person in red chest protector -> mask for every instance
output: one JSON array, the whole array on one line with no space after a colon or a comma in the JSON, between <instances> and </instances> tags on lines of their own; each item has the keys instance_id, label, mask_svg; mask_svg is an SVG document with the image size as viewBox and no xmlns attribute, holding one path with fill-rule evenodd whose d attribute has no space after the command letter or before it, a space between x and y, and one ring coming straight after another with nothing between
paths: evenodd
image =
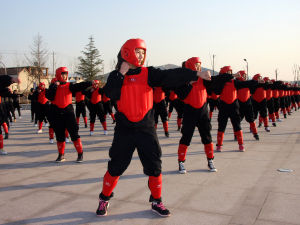
<instances>
[{"instance_id":1,"label":"person in red chest protector","mask_svg":"<svg viewBox=\"0 0 300 225\"><path fill-rule=\"evenodd\" d=\"M158 121L158 117L160 116L162 121L165 134L166 137L169 137L168 127L168 123L167 118L168 120L168 115L167 108L165 100L165 93L162 89L161 87L154 87L153 95L154 105L154 109L155 113L154 114L155 124L155 128L157 128Z\"/></svg>"},{"instance_id":2,"label":"person in red chest protector","mask_svg":"<svg viewBox=\"0 0 300 225\"><path fill-rule=\"evenodd\" d=\"M152 210L162 216L170 216L170 211L164 207L161 198L162 183L161 164L161 150L155 129L154 113L153 106L153 87L162 87L164 88L180 86L193 80L197 80L199 76L206 79L210 79L210 72L197 72L181 68L166 70L162 70L151 67L143 67L146 55L146 47L145 42L141 39L129 39L122 47L118 57L118 62L115 71L111 72L104 88L104 93L110 98L117 101L118 111L115 116L116 118L116 124L112 146L109 151L110 159L108 163L108 169L103 178L103 187L99 197L99 205L96 212L98 216L107 216L108 201L112 197L112 193L120 177L130 164L133 153L136 148L143 166L144 173L149 177L148 182L148 186L151 192L149 201L152 202Z\"/></svg>"},{"instance_id":3,"label":"person in red chest protector","mask_svg":"<svg viewBox=\"0 0 300 225\"><path fill-rule=\"evenodd\" d=\"M254 118L253 108L251 100L250 88L246 87L237 90L237 96L240 108L239 109L241 121L242 121L245 116L246 121L250 124L250 129L253 134L254 138L257 140L259 140L257 129ZM242 76L237 78L237 79L241 81L245 81L246 79L246 72L244 71L239 71L238 73Z\"/></svg>"},{"instance_id":4,"label":"person in red chest protector","mask_svg":"<svg viewBox=\"0 0 300 225\"><path fill-rule=\"evenodd\" d=\"M17 78L13 78L7 75L1 75L0 78L0 155L5 155L9 154L4 150L4 144L2 131L1 126L5 123L6 119L6 113L4 108L4 104L2 101L2 97L6 96L11 94L8 88L7 87L11 85L13 83L18 83L21 81Z\"/></svg>"},{"instance_id":5,"label":"person in red chest protector","mask_svg":"<svg viewBox=\"0 0 300 225\"><path fill-rule=\"evenodd\" d=\"M74 93L85 89L90 86L91 86L91 82L83 82L74 84L67 82L68 73L68 69L65 67L59 67L56 71L56 77L57 81L51 84L46 94L47 98L51 101L52 105L50 113L51 113L53 119L51 123L53 127L56 136L58 151L58 156L55 162L61 162L65 161L64 155L65 145L65 130L67 130L70 135L78 154L77 161L75 162L83 162L83 152L82 145L78 131L79 129L76 120L72 103L72 92Z\"/></svg>"},{"instance_id":6,"label":"person in red chest protector","mask_svg":"<svg viewBox=\"0 0 300 225\"><path fill-rule=\"evenodd\" d=\"M183 113L184 109L184 105L183 101L180 100L177 95L173 90L170 91L169 100L170 100L169 109L168 118L170 119L173 109L174 107L177 113L177 125L178 129L176 130L180 131L182 123Z\"/></svg>"},{"instance_id":7,"label":"person in red chest protector","mask_svg":"<svg viewBox=\"0 0 300 225\"><path fill-rule=\"evenodd\" d=\"M291 112L291 102L290 89L291 91L290 85L287 81L285 84L285 100L286 98L285 103L286 103L285 107L288 113L288 115L289 115L293 114Z\"/></svg>"},{"instance_id":8,"label":"person in red chest protector","mask_svg":"<svg viewBox=\"0 0 300 225\"><path fill-rule=\"evenodd\" d=\"M211 82L206 81L199 77L198 80L190 83L191 87L189 92L183 100L185 104L183 120L183 125L181 130L182 136L179 142L178 153L179 173L184 174L186 173L186 168L185 170L184 164L186 157L187 149L191 142L195 128L196 127L198 128L204 148L208 163L208 167L210 172L216 172L217 170L213 164L214 154L213 145L211 135L211 126L208 112L207 101L207 93L206 88ZM183 64L185 68L195 71L201 71L201 63L200 58L196 57L192 57Z\"/></svg>"},{"instance_id":9,"label":"person in red chest protector","mask_svg":"<svg viewBox=\"0 0 300 225\"><path fill-rule=\"evenodd\" d=\"M266 91L268 88L268 84L266 84L263 80L261 75L259 74L257 74L253 76L252 80L259 81L263 82L263 83L251 89L252 96L252 100L254 113L254 118L257 119L259 112L259 128L261 125L263 121L265 129L268 132L270 132L269 125L268 125L267 106Z\"/></svg>"},{"instance_id":10,"label":"person in red chest protector","mask_svg":"<svg viewBox=\"0 0 300 225\"><path fill-rule=\"evenodd\" d=\"M94 126L96 118L96 114L97 115L101 123L104 130L104 135L107 135L107 127L104 110L102 100L103 89L99 87L100 83L100 81L98 80L94 80L92 84L92 89L83 92L90 100L90 126L90 135L92 136L94 133Z\"/></svg>"},{"instance_id":11,"label":"person in red chest protector","mask_svg":"<svg viewBox=\"0 0 300 225\"><path fill-rule=\"evenodd\" d=\"M293 89L293 94L294 98L293 107L296 112L298 108L299 110L300 108L300 95L299 97L300 91L299 91L300 89L297 83L296 82L293 86L292 91Z\"/></svg>"},{"instance_id":12,"label":"person in red chest protector","mask_svg":"<svg viewBox=\"0 0 300 225\"><path fill-rule=\"evenodd\" d=\"M277 122L282 122L282 121L279 116L280 103L279 98L279 89L280 83L279 81L275 81L273 78L271 81L272 82L272 86L271 86L273 98L274 106L274 112L276 119Z\"/></svg>"},{"instance_id":13,"label":"person in red chest protector","mask_svg":"<svg viewBox=\"0 0 300 225\"><path fill-rule=\"evenodd\" d=\"M81 114L84 120L85 128L87 128L87 120L85 104L85 96L81 91L77 91L75 95L76 105L75 116L76 114L76 121L79 126L80 116Z\"/></svg>"},{"instance_id":14,"label":"person in red chest protector","mask_svg":"<svg viewBox=\"0 0 300 225\"><path fill-rule=\"evenodd\" d=\"M45 126L47 123L47 114L49 110L50 101L47 99L45 95L46 93L45 83L41 82L38 87L37 91L38 95L37 99L38 99L38 108L37 112L38 122L38 130L37 132L38 134L43 132L42 129L43 125L43 121L45 121Z\"/></svg>"},{"instance_id":15,"label":"person in red chest protector","mask_svg":"<svg viewBox=\"0 0 300 225\"><path fill-rule=\"evenodd\" d=\"M266 85L266 94L267 106L269 118L270 121L272 121L272 124L275 128L276 126L276 120L275 115L273 94L272 85L272 81L268 78L270 77L264 77L263 80L265 81Z\"/></svg>"},{"instance_id":16,"label":"person in red chest protector","mask_svg":"<svg viewBox=\"0 0 300 225\"><path fill-rule=\"evenodd\" d=\"M103 103L104 112L105 118L108 113L111 117L113 121L113 125L115 122L115 118L114 114L112 110L112 106L110 98L109 98L103 93L102 97Z\"/></svg>"},{"instance_id":17,"label":"person in red chest protector","mask_svg":"<svg viewBox=\"0 0 300 225\"><path fill-rule=\"evenodd\" d=\"M210 93L208 93L208 98L207 100L209 105L210 111L209 110L209 115L210 121L213 115L213 111L217 108L218 108L219 100L219 95L216 95L213 91Z\"/></svg>"},{"instance_id":18,"label":"person in red chest protector","mask_svg":"<svg viewBox=\"0 0 300 225\"><path fill-rule=\"evenodd\" d=\"M237 90L243 88L247 87L251 87L257 85L257 81L240 81L234 78L240 77L239 73L232 75L232 70L230 66L226 66L220 69L219 76L227 76L231 77L231 79L223 84L223 86L220 90L216 91L216 94L220 94L220 99L218 119L217 147L216 151L221 151L222 149L224 134L227 124L228 118L230 118L234 131L236 137L239 145L239 151L245 151L243 143L243 134L240 123L240 119L239 106L237 98Z\"/></svg>"}]
</instances>

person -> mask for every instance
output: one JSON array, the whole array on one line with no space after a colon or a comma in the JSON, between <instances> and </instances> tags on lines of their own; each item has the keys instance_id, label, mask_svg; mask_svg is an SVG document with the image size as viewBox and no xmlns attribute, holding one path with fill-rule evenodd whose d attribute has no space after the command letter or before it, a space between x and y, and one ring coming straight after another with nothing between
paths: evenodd
<instances>
[{"instance_id":1,"label":"person","mask_svg":"<svg viewBox=\"0 0 300 225\"><path fill-rule=\"evenodd\" d=\"M46 91L45 84L44 82L40 82L36 94L37 92L37 103L38 101L37 108L38 127L37 133L39 134L43 133L42 129L43 125L44 120L45 122L45 128L47 125L48 119L47 121L47 116L49 109L50 103L48 99L46 97Z\"/></svg>"},{"instance_id":2,"label":"person","mask_svg":"<svg viewBox=\"0 0 300 225\"><path fill-rule=\"evenodd\" d=\"M52 83L49 87L48 91L46 92L46 96L51 102L50 115L51 113L51 125L53 128L56 136L58 152L58 156L56 162L60 163L65 161L64 153L65 147L65 137L66 139L65 130L69 132L70 136L78 155L76 162L81 163L83 160L83 150L81 141L80 137L78 133L79 128L75 116L74 109L72 103L72 93L78 92L83 90L91 86L91 82L83 82L74 84L67 81L68 77L68 69L65 67L59 67L56 71L56 77L57 81Z\"/></svg>"},{"instance_id":3,"label":"person","mask_svg":"<svg viewBox=\"0 0 300 225\"><path fill-rule=\"evenodd\" d=\"M259 140L259 137L257 129L255 122L253 108L251 98L250 89L247 87L236 90L237 91L237 96L240 109L239 107L241 122L245 116L245 120L249 123L250 127L250 131L252 132L253 136L256 140ZM242 77L236 78L241 81L246 81L246 79L247 75L245 71L242 70L238 72L241 76Z\"/></svg>"},{"instance_id":4,"label":"person","mask_svg":"<svg viewBox=\"0 0 300 225\"><path fill-rule=\"evenodd\" d=\"M207 100L209 105L210 110L209 111L209 117L211 121L213 115L213 111L217 109L218 108L219 100L219 95L217 95L212 91L210 91L206 94L208 94Z\"/></svg>"},{"instance_id":5,"label":"person","mask_svg":"<svg viewBox=\"0 0 300 225\"><path fill-rule=\"evenodd\" d=\"M76 107L76 111L75 109L76 115L76 121L79 127L80 115L81 114L84 120L85 128L87 128L87 120L85 104L85 95L80 91L79 91L75 93Z\"/></svg>"},{"instance_id":6,"label":"person","mask_svg":"<svg viewBox=\"0 0 300 225\"><path fill-rule=\"evenodd\" d=\"M174 91L175 90L171 90L169 96L169 101L170 101L168 113L168 119L170 119L174 107L177 113L177 130L180 131L182 124L183 115L184 109L184 105L183 101L179 99L177 95Z\"/></svg>"},{"instance_id":7,"label":"person","mask_svg":"<svg viewBox=\"0 0 300 225\"><path fill-rule=\"evenodd\" d=\"M276 123L275 110L274 105L273 92L272 87L273 83L272 82L269 78L270 77L264 77L263 80L265 81L266 85L266 97L268 113L269 118L269 122L272 122L272 126L276 127Z\"/></svg>"},{"instance_id":8,"label":"person","mask_svg":"<svg viewBox=\"0 0 300 225\"><path fill-rule=\"evenodd\" d=\"M23 94L17 94L17 90L14 90L12 96L13 102L13 106L14 114L16 109L17 109L19 117L20 120L21 118L20 104L19 99L21 97L23 97Z\"/></svg>"},{"instance_id":9,"label":"person","mask_svg":"<svg viewBox=\"0 0 300 225\"><path fill-rule=\"evenodd\" d=\"M110 98L108 98L103 92L102 99L104 112L105 118L106 120L106 116L108 113L111 117L113 121L112 125L113 124L115 123L115 118L114 114L112 110L112 106Z\"/></svg>"},{"instance_id":10,"label":"person","mask_svg":"<svg viewBox=\"0 0 300 225\"><path fill-rule=\"evenodd\" d=\"M113 141L109 153L110 159L108 163L108 169L104 176L102 190L99 195L99 203L96 213L99 216L106 216L110 198L112 197L114 189L120 177L130 164L134 150L136 147L143 166L144 173L148 176L148 186L151 192L150 199L152 210L163 217L170 216L170 211L164 207L161 197L162 185L161 162L161 151L154 125L153 94L153 87L171 87L183 85L192 80L196 81L199 75L205 79L210 79L210 72L198 72L180 68L167 70L162 70L151 67L143 67L146 57L146 47L145 42L141 39L129 39L123 45L118 55L118 62L115 70L111 72L104 88L104 93L113 100L117 100L118 111L115 115L116 123Z\"/></svg>"},{"instance_id":11,"label":"person","mask_svg":"<svg viewBox=\"0 0 300 225\"><path fill-rule=\"evenodd\" d=\"M165 99L165 91L160 87L154 87L153 95L154 105L154 114L155 124L155 128L157 128L158 121L159 115L163 124L163 127L165 134L166 137L169 137L168 124L168 116L167 107Z\"/></svg>"},{"instance_id":12,"label":"person","mask_svg":"<svg viewBox=\"0 0 300 225\"><path fill-rule=\"evenodd\" d=\"M0 77L0 155L5 155L9 154L4 150L4 144L2 132L1 125L5 122L6 118L6 113L3 107L4 107L4 105L1 98L7 95L11 95L11 93L9 89L7 87L11 85L13 83L18 83L21 81L17 78L13 78L7 75L3 75L1 76Z\"/></svg>"},{"instance_id":13,"label":"person","mask_svg":"<svg viewBox=\"0 0 300 225\"><path fill-rule=\"evenodd\" d=\"M257 81L240 81L233 78L237 78L241 76L240 73L232 74L232 70L230 66L225 66L221 68L218 76L224 76L230 78L228 81L224 82L222 88L215 90L215 94L220 94L219 110L218 117L218 125L217 142L217 146L216 151L222 151L223 142L225 129L226 129L228 118L230 118L234 130L234 134L237 138L239 146L239 151L244 152L245 148L243 142L243 134L241 126L239 107L237 96L237 90L246 87L250 87L253 85L257 85Z\"/></svg>"},{"instance_id":14,"label":"person","mask_svg":"<svg viewBox=\"0 0 300 225\"><path fill-rule=\"evenodd\" d=\"M193 82L180 89L186 88L187 89L186 93L184 97L182 96L183 101L185 104L183 116L183 125L181 130L182 136L179 142L178 151L178 155L179 173L183 174L187 173L184 164L186 159L187 149L191 142L195 128L197 127L201 137L201 140L204 145L204 149L208 163L208 167L210 172L216 172L217 170L213 163L214 156L214 152L211 134L211 125L208 111L207 94L207 88L210 88L212 82L204 80L199 77L197 81ZM201 61L199 57L192 57L183 63L183 67L189 69L193 71L201 71Z\"/></svg>"},{"instance_id":15,"label":"person","mask_svg":"<svg viewBox=\"0 0 300 225\"><path fill-rule=\"evenodd\" d=\"M252 80L256 81L260 81L263 82L263 83L251 89L252 96L253 110L254 114L254 118L257 119L259 112L259 126L260 128L263 121L265 129L266 132L270 132L270 129L268 123L267 110L267 106L266 91L268 88L268 84L265 83L261 75L259 74L257 74L253 76Z\"/></svg>"},{"instance_id":16,"label":"person","mask_svg":"<svg viewBox=\"0 0 300 225\"><path fill-rule=\"evenodd\" d=\"M272 79L271 82L272 82L272 86L271 86L273 98L274 106L274 112L276 119L277 122L282 122L281 118L280 120L279 111L280 107L279 94L279 87L277 86L280 86L280 82L279 81L275 81L275 79Z\"/></svg>"},{"instance_id":17,"label":"person","mask_svg":"<svg viewBox=\"0 0 300 225\"><path fill-rule=\"evenodd\" d=\"M34 122L34 125L38 126L37 125L37 98L36 91L33 87L32 89L31 87L30 92L28 95L28 100L32 101L31 102L31 122Z\"/></svg>"}]
</instances>

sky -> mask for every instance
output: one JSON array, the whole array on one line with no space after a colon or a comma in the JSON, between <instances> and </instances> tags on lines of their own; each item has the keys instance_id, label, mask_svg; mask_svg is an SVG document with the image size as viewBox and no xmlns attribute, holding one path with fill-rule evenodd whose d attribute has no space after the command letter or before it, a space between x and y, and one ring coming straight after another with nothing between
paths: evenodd
<instances>
[{"instance_id":1,"label":"sky","mask_svg":"<svg viewBox=\"0 0 300 225\"><path fill-rule=\"evenodd\" d=\"M22 66L26 64L24 55L30 56L30 48L33 44L33 40L38 34L42 37L45 48L49 51L49 59L48 66L52 72L52 55L54 51L55 67L67 66L72 73L79 58L92 35L104 63L104 73L111 72L113 63L121 47L125 41L131 38L140 38L145 40L147 47L147 65L152 66L171 64L179 65L190 57L200 57L202 61L202 66L211 69L214 55L214 67L217 72L223 66L231 65L233 72L245 70L248 62L249 76L251 77L257 73L275 79L275 70L278 70L278 79L293 81L294 77L293 71L294 65L300 66L300 0L294 0L225 0L153 0L149 1L123 0L106 1L102 0L0 0L1 11L0 16L0 59L7 67Z\"/></svg>"}]
</instances>

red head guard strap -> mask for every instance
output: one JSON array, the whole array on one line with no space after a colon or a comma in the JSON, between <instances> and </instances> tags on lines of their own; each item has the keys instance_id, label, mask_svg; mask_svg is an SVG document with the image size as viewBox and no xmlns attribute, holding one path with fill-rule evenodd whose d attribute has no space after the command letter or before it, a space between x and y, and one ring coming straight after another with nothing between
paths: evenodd
<instances>
[{"instance_id":1,"label":"red head guard strap","mask_svg":"<svg viewBox=\"0 0 300 225\"><path fill-rule=\"evenodd\" d=\"M201 65L201 61L199 57L191 57L193 58L189 58L185 63L185 67L194 71L196 71L196 63L200 63Z\"/></svg>"},{"instance_id":2,"label":"red head guard strap","mask_svg":"<svg viewBox=\"0 0 300 225\"><path fill-rule=\"evenodd\" d=\"M121 49L121 55L124 60L133 65L139 67L143 66L144 63L146 58L146 44L145 44L144 40L140 39L128 39L123 45ZM145 55L144 60L141 64L141 66L139 63L134 50L138 48L143 49L145 50Z\"/></svg>"}]
</instances>

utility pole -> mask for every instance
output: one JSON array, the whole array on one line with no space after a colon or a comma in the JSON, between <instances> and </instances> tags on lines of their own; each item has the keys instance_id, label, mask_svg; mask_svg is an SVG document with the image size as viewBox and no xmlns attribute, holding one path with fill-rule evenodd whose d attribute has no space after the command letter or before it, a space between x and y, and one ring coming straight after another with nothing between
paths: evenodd
<instances>
[{"instance_id":1,"label":"utility pole","mask_svg":"<svg viewBox=\"0 0 300 225\"><path fill-rule=\"evenodd\" d=\"M276 77L276 81L277 81L278 73L278 69L276 69L275 72Z\"/></svg>"},{"instance_id":2,"label":"utility pole","mask_svg":"<svg viewBox=\"0 0 300 225\"><path fill-rule=\"evenodd\" d=\"M55 76L55 72L54 63L55 62L54 57L55 54L53 50L52 57L53 71L53 76Z\"/></svg>"},{"instance_id":3,"label":"utility pole","mask_svg":"<svg viewBox=\"0 0 300 225\"><path fill-rule=\"evenodd\" d=\"M216 55L213 54L213 77L214 75L214 71L215 73L214 68L214 59Z\"/></svg>"},{"instance_id":4,"label":"utility pole","mask_svg":"<svg viewBox=\"0 0 300 225\"><path fill-rule=\"evenodd\" d=\"M245 63L246 62L247 76L247 81L249 78L249 76L248 71L249 73L248 68L248 63L247 59L244 59Z\"/></svg>"}]
</instances>

